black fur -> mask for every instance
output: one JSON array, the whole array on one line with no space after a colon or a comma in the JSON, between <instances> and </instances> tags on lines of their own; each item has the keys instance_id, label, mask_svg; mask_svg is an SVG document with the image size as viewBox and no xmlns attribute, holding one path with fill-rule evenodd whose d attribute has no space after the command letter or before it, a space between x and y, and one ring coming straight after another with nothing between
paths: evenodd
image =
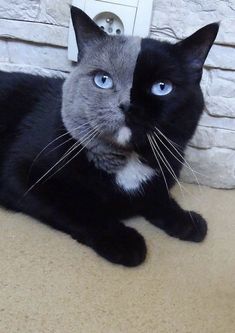
<instances>
[{"instance_id":1,"label":"black fur","mask_svg":"<svg viewBox=\"0 0 235 333\"><path fill-rule=\"evenodd\" d=\"M47 149L34 161L43 148L60 134L66 133L61 117L62 88L63 80L22 74L11 74L0 72L0 132L1 136L0 153L0 203L8 209L25 213L57 229L67 233L80 242L91 247L99 254L112 262L128 266L135 266L144 261L146 254L146 246L143 237L135 230L122 224L121 220L134 216L141 215L147 218L150 222L166 231L169 235L185 240L198 242L204 239L207 229L205 220L198 214L185 211L169 196L162 176L155 177L143 186L143 192L132 195L123 192L114 182L114 176L98 169L87 159L85 150L72 161L64 169L45 181L38 183L31 191L27 192L30 186L34 183L58 161L72 144L64 145L50 153L60 142L56 142ZM127 121L134 132L133 142L137 151L148 164L156 168L156 162L147 142L142 137L143 126L149 128L150 124L157 123L160 129L183 150L194 132L203 108L203 99L199 85L201 70L192 71L189 66L184 64L183 54L170 44L144 39L136 67L131 95L132 103L127 116ZM156 76L168 79L175 83L176 88L172 95L164 98L159 98L150 95L149 88L156 80ZM163 151L178 177L182 165L159 143ZM174 184L174 180L163 165L169 187Z\"/></svg>"}]
</instances>

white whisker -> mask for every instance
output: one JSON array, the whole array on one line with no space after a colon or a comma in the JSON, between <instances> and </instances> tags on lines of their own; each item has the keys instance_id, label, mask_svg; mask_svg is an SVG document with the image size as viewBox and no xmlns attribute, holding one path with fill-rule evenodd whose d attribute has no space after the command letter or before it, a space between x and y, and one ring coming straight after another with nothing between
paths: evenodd
<instances>
[{"instance_id":1,"label":"white whisker","mask_svg":"<svg viewBox=\"0 0 235 333\"><path fill-rule=\"evenodd\" d=\"M175 180L179 186L180 188L181 193L182 193L182 189L186 190L185 191L185 192L189 192L185 188L180 182L177 177L173 169L163 153L162 152L158 144L153 136L152 135L152 139L155 145L156 150L160 159L165 166L168 171Z\"/></svg>"},{"instance_id":2,"label":"white whisker","mask_svg":"<svg viewBox=\"0 0 235 333\"><path fill-rule=\"evenodd\" d=\"M179 161L180 163L191 171L199 187L199 191L202 192L201 185L199 182L198 178L196 174L196 173L203 176L202 174L194 170L187 161L184 157L185 156L181 155L179 151L172 145L170 141L160 130L155 127L158 131L165 139L177 153L179 156L180 157L182 158L183 162L178 159L175 155L159 137L156 133L155 131L154 133L155 135L158 139L172 155L175 159Z\"/></svg>"},{"instance_id":3,"label":"white whisker","mask_svg":"<svg viewBox=\"0 0 235 333\"><path fill-rule=\"evenodd\" d=\"M51 178L61 170L75 158L84 150L91 141L93 141L96 136L100 134L100 133L97 129L95 133L92 133L93 136L91 138L87 143L85 143L83 147L71 158L62 166L57 170L50 176L45 180L45 182L49 180ZM78 148L78 147L79 146L75 147Z\"/></svg>"},{"instance_id":4,"label":"white whisker","mask_svg":"<svg viewBox=\"0 0 235 333\"><path fill-rule=\"evenodd\" d=\"M165 139L172 147L182 159L190 170L193 172L206 177L208 176L201 174L203 173L200 173L195 170L193 170L193 169L184 157L178 150L174 145L173 141L172 141L165 136L156 126L155 129L160 133L158 134L162 135ZM163 143L160 139L159 137L158 137L161 142Z\"/></svg>"},{"instance_id":5,"label":"white whisker","mask_svg":"<svg viewBox=\"0 0 235 333\"><path fill-rule=\"evenodd\" d=\"M63 155L60 160L61 161L63 160L75 150L78 146L82 145L85 141L88 135L89 138L89 135L95 130L93 129L89 129L87 133L83 135L81 139L80 140L75 142Z\"/></svg>"},{"instance_id":6,"label":"white whisker","mask_svg":"<svg viewBox=\"0 0 235 333\"><path fill-rule=\"evenodd\" d=\"M162 168L157 156L155 151L151 136L148 134L147 133L148 140L150 144L152 150L155 158L157 162L163 177L167 190L169 196L169 188L166 180L165 175Z\"/></svg>"},{"instance_id":7,"label":"white whisker","mask_svg":"<svg viewBox=\"0 0 235 333\"><path fill-rule=\"evenodd\" d=\"M32 162L29 172L30 173L33 166L38 159L48 147L61 138L65 136L71 134L68 132L65 133L59 136L53 140L42 149L37 155ZM72 130L73 131L75 131L84 126L90 123L87 123L89 122L85 123ZM72 139L71 137L69 140Z\"/></svg>"},{"instance_id":8,"label":"white whisker","mask_svg":"<svg viewBox=\"0 0 235 333\"><path fill-rule=\"evenodd\" d=\"M71 137L70 138L64 141L63 143L59 144L59 145L48 152L47 151L46 155L51 154L51 153L59 148L64 145L68 142L74 139L75 138Z\"/></svg>"},{"instance_id":9,"label":"white whisker","mask_svg":"<svg viewBox=\"0 0 235 333\"><path fill-rule=\"evenodd\" d=\"M192 173L198 185L200 186L200 184L196 175L194 171L188 163L178 151L177 152L183 160L185 163L182 162L170 149L159 137L154 131L154 134L157 138L162 144L171 154L174 158L184 166L189 169Z\"/></svg>"},{"instance_id":10,"label":"white whisker","mask_svg":"<svg viewBox=\"0 0 235 333\"><path fill-rule=\"evenodd\" d=\"M88 133L82 138L83 142L78 144L77 142L58 160L49 170L34 183L24 194L23 197L27 195L32 189L46 177L52 170L68 156L79 146L82 144L83 144L84 140L90 139L88 138L92 135L93 135L96 130L92 129L89 133L88 135Z\"/></svg>"}]
</instances>

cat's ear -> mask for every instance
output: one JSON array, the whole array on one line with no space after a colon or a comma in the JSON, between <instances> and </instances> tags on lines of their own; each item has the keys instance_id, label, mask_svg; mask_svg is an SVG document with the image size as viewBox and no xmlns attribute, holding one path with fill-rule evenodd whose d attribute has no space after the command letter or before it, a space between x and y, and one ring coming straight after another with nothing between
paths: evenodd
<instances>
[{"instance_id":1,"label":"cat's ear","mask_svg":"<svg viewBox=\"0 0 235 333\"><path fill-rule=\"evenodd\" d=\"M78 48L80 52L83 52L84 47L91 42L95 40L103 38L108 35L102 30L102 29L98 27L94 21L86 14L80 9L76 7L72 6L71 7L71 17L74 29Z\"/></svg>"},{"instance_id":2,"label":"cat's ear","mask_svg":"<svg viewBox=\"0 0 235 333\"><path fill-rule=\"evenodd\" d=\"M217 35L219 27L219 23L212 23L202 28L187 38L180 42L176 44L176 47L179 48L181 54L185 60L192 70L201 70L203 65Z\"/></svg>"}]
</instances>

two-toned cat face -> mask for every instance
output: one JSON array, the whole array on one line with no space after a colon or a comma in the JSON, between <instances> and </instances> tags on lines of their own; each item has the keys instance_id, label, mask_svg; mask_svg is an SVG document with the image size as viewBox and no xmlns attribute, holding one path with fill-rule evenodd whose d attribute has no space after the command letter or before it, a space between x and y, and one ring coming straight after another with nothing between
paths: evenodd
<instances>
[{"instance_id":1,"label":"two-toned cat face","mask_svg":"<svg viewBox=\"0 0 235 333\"><path fill-rule=\"evenodd\" d=\"M116 145L125 146L145 143L148 134L156 126L164 131L169 131L172 126L189 132L195 127L203 107L203 100L199 84L201 77L203 64L216 36L218 29L218 24L211 24L200 30L190 37L174 45L157 41L152 39L143 39L136 37L113 37L106 34L84 13L80 10L73 7L71 11L79 50L79 64L66 81L64 85L63 105L62 114L64 123L67 129L77 140L81 140L82 129L91 129L98 130L102 140L110 142Z\"/></svg>"}]
</instances>

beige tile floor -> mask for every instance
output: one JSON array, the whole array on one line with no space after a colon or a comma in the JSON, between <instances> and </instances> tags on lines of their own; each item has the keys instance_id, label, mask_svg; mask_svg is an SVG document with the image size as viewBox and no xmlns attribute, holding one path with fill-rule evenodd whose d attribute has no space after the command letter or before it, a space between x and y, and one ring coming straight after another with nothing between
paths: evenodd
<instances>
[{"instance_id":1,"label":"beige tile floor","mask_svg":"<svg viewBox=\"0 0 235 333\"><path fill-rule=\"evenodd\" d=\"M77 243L65 234L55 231L20 214L14 214L0 210L0 333L7 333L127 333L235 333L235 191L226 191L203 188L201 194L196 186L186 185L187 190L191 192L183 198L177 188L174 193L183 206L200 212L208 219L209 233L205 242L201 244L187 243L171 238L141 219L134 220L127 222L134 226L145 236L149 252L146 262L142 266L131 269L113 265L105 261L88 248Z\"/></svg>"}]
</instances>

